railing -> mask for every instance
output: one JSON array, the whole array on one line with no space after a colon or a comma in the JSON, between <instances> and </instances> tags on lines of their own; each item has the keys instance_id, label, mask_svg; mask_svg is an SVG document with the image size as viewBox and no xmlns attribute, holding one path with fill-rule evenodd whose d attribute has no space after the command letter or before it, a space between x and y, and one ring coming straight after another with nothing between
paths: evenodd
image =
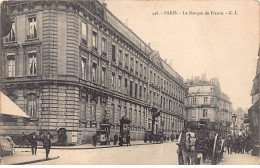
<instances>
[{"instance_id":1,"label":"railing","mask_svg":"<svg viewBox=\"0 0 260 168\"><path fill-rule=\"evenodd\" d=\"M3 42L12 42L16 41L16 38L14 37L5 37L7 38L3 38Z\"/></svg>"},{"instance_id":2,"label":"railing","mask_svg":"<svg viewBox=\"0 0 260 168\"><path fill-rule=\"evenodd\" d=\"M37 38L37 34L29 34L28 36L27 34L27 39L33 39Z\"/></svg>"}]
</instances>

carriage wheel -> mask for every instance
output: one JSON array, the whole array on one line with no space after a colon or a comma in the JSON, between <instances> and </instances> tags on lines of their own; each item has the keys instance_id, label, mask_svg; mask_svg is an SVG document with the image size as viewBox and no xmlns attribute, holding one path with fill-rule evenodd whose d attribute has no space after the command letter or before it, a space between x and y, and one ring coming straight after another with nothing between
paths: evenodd
<instances>
[{"instance_id":1,"label":"carriage wheel","mask_svg":"<svg viewBox=\"0 0 260 168\"><path fill-rule=\"evenodd\" d=\"M219 135L217 134L214 139L213 151L212 152L212 157L211 161L212 165L216 165L217 163L217 158L216 154L217 156L216 151L217 145L217 141L219 137Z\"/></svg>"}]
</instances>

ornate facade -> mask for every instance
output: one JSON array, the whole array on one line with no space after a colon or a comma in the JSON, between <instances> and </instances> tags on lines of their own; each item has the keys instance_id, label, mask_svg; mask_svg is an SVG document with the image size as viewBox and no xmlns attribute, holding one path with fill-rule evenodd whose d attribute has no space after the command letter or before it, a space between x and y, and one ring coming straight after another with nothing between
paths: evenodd
<instances>
[{"instance_id":1,"label":"ornate facade","mask_svg":"<svg viewBox=\"0 0 260 168\"><path fill-rule=\"evenodd\" d=\"M67 129L68 141L79 144L91 142L91 136L99 129L103 120L108 120L111 126L111 135L119 131L120 118L126 115L131 121L131 140L143 140L145 132L150 130L163 131L167 135L180 133L184 123L184 86L182 77L160 58L159 52L153 50L119 20L107 9L106 5L94 0L80 1L66 1L44 1L10 2L9 7L13 24L11 31L4 39L2 64L4 71L1 88L3 92L31 117L29 121L22 118L12 118L7 122L0 121L1 127L7 134L15 134L23 132L28 133L38 130L49 130L57 137L56 129L63 128ZM152 125L153 109L156 109L159 114Z\"/></svg>"}]
</instances>

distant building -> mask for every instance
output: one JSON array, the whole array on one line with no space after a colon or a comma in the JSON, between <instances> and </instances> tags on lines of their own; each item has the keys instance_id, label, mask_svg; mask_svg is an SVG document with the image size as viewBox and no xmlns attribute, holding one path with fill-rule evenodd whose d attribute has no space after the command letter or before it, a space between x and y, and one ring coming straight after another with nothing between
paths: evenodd
<instances>
[{"instance_id":1,"label":"distant building","mask_svg":"<svg viewBox=\"0 0 260 168\"><path fill-rule=\"evenodd\" d=\"M229 97L225 93L221 92L219 80L216 78L212 78L211 80L207 80L205 74L201 78L198 76L193 79L188 80L184 83L188 86L185 105L186 103L187 117L187 123L196 123L202 121L208 121L212 130L217 130L223 135L221 136L226 136L230 131L230 126L232 122L232 104Z\"/></svg>"},{"instance_id":2,"label":"distant building","mask_svg":"<svg viewBox=\"0 0 260 168\"><path fill-rule=\"evenodd\" d=\"M235 129L236 134L243 135L241 134L245 134L247 124L246 126L245 121L246 118L245 118L248 113L248 109L244 108L246 109L242 109L240 106L237 110L233 110L233 113L231 114L235 114L237 116L236 119L235 125L236 127L235 126L236 131Z\"/></svg>"}]
</instances>

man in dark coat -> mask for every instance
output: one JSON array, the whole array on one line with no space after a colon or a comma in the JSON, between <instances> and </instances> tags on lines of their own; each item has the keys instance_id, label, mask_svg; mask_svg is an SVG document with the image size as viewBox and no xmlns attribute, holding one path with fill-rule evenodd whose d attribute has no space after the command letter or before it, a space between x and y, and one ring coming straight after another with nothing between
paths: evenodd
<instances>
[{"instance_id":1,"label":"man in dark coat","mask_svg":"<svg viewBox=\"0 0 260 168\"><path fill-rule=\"evenodd\" d=\"M128 134L126 139L127 143L127 147L129 145L130 147L130 135Z\"/></svg>"},{"instance_id":2,"label":"man in dark coat","mask_svg":"<svg viewBox=\"0 0 260 168\"><path fill-rule=\"evenodd\" d=\"M31 144L32 155L36 155L37 149L38 136L37 136L35 132L34 131L30 137L29 141Z\"/></svg>"},{"instance_id":3,"label":"man in dark coat","mask_svg":"<svg viewBox=\"0 0 260 168\"><path fill-rule=\"evenodd\" d=\"M96 132L92 137L92 145L96 147L97 141L97 137Z\"/></svg>"},{"instance_id":4,"label":"man in dark coat","mask_svg":"<svg viewBox=\"0 0 260 168\"><path fill-rule=\"evenodd\" d=\"M114 145L116 145L118 140L118 136L117 133L115 133L114 138Z\"/></svg>"},{"instance_id":5,"label":"man in dark coat","mask_svg":"<svg viewBox=\"0 0 260 168\"><path fill-rule=\"evenodd\" d=\"M52 136L49 131L45 137L44 136L43 143L43 147L46 151L46 159L48 159L49 154L51 146L51 140L50 140Z\"/></svg>"},{"instance_id":6,"label":"man in dark coat","mask_svg":"<svg viewBox=\"0 0 260 168\"><path fill-rule=\"evenodd\" d=\"M228 154L232 154L232 146L233 140L231 135L230 134L226 141L226 143Z\"/></svg>"}]
</instances>

